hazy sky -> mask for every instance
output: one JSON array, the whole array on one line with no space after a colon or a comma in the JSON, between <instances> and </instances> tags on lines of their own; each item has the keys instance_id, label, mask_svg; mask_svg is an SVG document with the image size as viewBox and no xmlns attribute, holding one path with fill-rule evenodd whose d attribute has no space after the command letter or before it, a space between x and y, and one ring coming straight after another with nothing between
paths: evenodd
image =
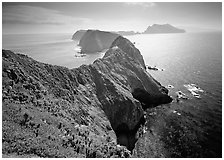
<instances>
[{"instance_id":1,"label":"hazy sky","mask_svg":"<svg viewBox=\"0 0 224 160\"><path fill-rule=\"evenodd\" d=\"M150 25L155 23L160 24L168 23L187 30L188 31L204 29L215 29L222 30L222 6L221 2L212 3L206 2L199 3L191 2L165 2L167 3L158 2L154 3L150 2L143 3L125 2L104 2L70 2L60 3L52 2L46 3L42 2L38 3L30 2L32 3L6 3L2 3L2 20L3 34L14 33L72 33L79 29L97 29L111 31L126 30L143 31Z\"/></svg>"}]
</instances>

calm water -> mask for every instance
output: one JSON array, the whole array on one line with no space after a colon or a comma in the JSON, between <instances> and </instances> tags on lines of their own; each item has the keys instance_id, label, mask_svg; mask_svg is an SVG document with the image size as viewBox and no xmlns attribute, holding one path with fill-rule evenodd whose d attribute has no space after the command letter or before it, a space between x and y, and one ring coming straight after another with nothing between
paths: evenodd
<instances>
[{"instance_id":1,"label":"calm water","mask_svg":"<svg viewBox=\"0 0 224 160\"><path fill-rule=\"evenodd\" d=\"M79 49L79 47L77 47L78 41L74 41L70 39L72 34L30 34L28 35L3 35L3 48L5 49L9 49L17 53L22 53L30 56L36 60L46 63L57 65L65 66L69 68L74 68L78 67L83 64L87 64L91 63L96 59L103 56L105 52L94 53L90 55L88 55L84 57L75 57L80 55L76 53Z\"/></svg>"},{"instance_id":2,"label":"calm water","mask_svg":"<svg viewBox=\"0 0 224 160\"><path fill-rule=\"evenodd\" d=\"M164 34L142 35L127 36L128 39L135 43L135 45L141 52L147 65L156 66L163 69L163 71L155 71L149 70L150 74L165 86L171 85L174 87L169 89L170 95L175 99L177 95L176 92L180 91L185 94L188 98L187 100L183 99L179 102L173 102L171 106L166 110L171 114L167 116L176 115L180 117L177 121L184 125L187 133L185 136L195 136L195 146L198 145L195 149L194 153L198 152L200 155L188 155L192 153L183 152L182 156L188 157L192 156L217 157L221 157L222 137L222 39L221 32L212 32L210 33L195 33L173 34ZM72 35L66 34L61 34L55 35L52 34L48 35L3 35L3 49L9 49L16 52L20 52L28 55L39 61L64 66L71 68L77 67L83 64L87 64L92 63L95 59L103 56L104 52L88 55L84 57L75 57L77 54L77 42L70 40ZM195 84L204 92L193 91L201 97L194 96L186 86L187 85ZM192 138L188 138L189 142L183 142L186 143L191 143Z\"/></svg>"},{"instance_id":3,"label":"calm water","mask_svg":"<svg viewBox=\"0 0 224 160\"><path fill-rule=\"evenodd\" d=\"M175 34L168 34L146 35L137 35L128 37L131 41L136 42L136 46L142 53L146 63L151 66L156 66L165 70L161 71L149 71L155 78L165 86L169 85L173 85L175 89L170 89L171 92L180 90L184 92L191 99L195 99L199 102L203 101L203 99L211 98L212 103L217 107L217 110L221 111L222 89L222 37L220 32L213 33L197 33ZM201 88L205 92L199 94L202 96L200 100L192 96L191 94L184 85L186 84L195 84Z\"/></svg>"},{"instance_id":4,"label":"calm water","mask_svg":"<svg viewBox=\"0 0 224 160\"><path fill-rule=\"evenodd\" d=\"M175 88L170 88L170 95L175 98L177 96L176 92L180 91L188 97L187 101L182 98L180 102L174 102L168 106L165 122L164 122L168 129L163 130L167 132L171 131L179 134L171 136L170 136L167 148L175 148L178 144L182 150L170 156L179 157L221 157L222 149L222 37L221 32L216 32L214 33L197 33L175 34L140 35L130 36L128 38L135 43L136 46L142 53L146 63L151 66L156 66L163 69L163 71L149 71L151 75L165 86L171 85ZM194 92L199 94L200 98L195 97L188 89L186 85L196 84L202 91ZM174 115L180 118L173 118ZM164 118L164 114L157 112L161 114ZM173 127L174 129L169 129Z\"/></svg>"}]
</instances>

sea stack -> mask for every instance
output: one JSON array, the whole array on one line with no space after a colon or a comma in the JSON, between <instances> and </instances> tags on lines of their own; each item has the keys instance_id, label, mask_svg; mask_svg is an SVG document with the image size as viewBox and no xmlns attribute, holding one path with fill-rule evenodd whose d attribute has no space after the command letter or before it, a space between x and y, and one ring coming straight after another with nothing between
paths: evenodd
<instances>
[{"instance_id":1,"label":"sea stack","mask_svg":"<svg viewBox=\"0 0 224 160\"><path fill-rule=\"evenodd\" d=\"M79 42L79 46L81 46L81 52L84 53L92 53L99 52L105 49L108 49L111 45L114 40L119 36L118 34L104 31L94 30L87 30L80 40Z\"/></svg>"}]
</instances>

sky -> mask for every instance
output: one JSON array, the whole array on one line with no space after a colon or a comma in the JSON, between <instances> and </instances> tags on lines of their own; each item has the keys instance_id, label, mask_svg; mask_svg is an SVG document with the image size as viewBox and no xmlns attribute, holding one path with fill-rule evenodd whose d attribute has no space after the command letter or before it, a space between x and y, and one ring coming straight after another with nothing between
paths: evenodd
<instances>
[{"instance_id":1,"label":"sky","mask_svg":"<svg viewBox=\"0 0 224 160\"><path fill-rule=\"evenodd\" d=\"M72 33L80 29L96 29L108 31L134 31L143 32L149 25L158 24L164 24L168 23L175 26L189 31L212 30L222 30L222 6L221 2L175 2L107 2L41 2L37 3L35 2L2 2L2 30L3 34L19 34L42 33Z\"/></svg>"}]
</instances>

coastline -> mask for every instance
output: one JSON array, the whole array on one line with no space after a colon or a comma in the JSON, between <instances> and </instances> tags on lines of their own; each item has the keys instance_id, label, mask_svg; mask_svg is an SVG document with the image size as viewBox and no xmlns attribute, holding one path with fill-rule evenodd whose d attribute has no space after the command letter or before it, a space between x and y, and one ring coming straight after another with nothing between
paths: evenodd
<instances>
[{"instance_id":1,"label":"coastline","mask_svg":"<svg viewBox=\"0 0 224 160\"><path fill-rule=\"evenodd\" d=\"M134 138L143 117L143 111L140 102L131 95L134 88L139 87L151 93L156 93L156 96L164 95L164 103L170 102L169 97L166 101L166 94L163 87L151 78L145 70L144 61L141 56L139 51L126 39L119 37L115 41L110 50L107 51L103 59L98 59L91 66L83 65L79 68L70 70L64 67L55 66L49 65L35 61L27 56L3 50L3 120L13 126L9 127L21 126L26 134L31 135L34 133L41 139L48 135L50 130L46 133L43 132L47 126L56 131L53 137L49 135L47 143L56 143L54 139L57 137L62 140L61 149L63 152L65 146L72 146L76 148L76 154L80 152L75 143L75 134L82 135L83 129L79 127L79 131L73 131L71 127L77 124L86 126L89 129L84 129L84 138L88 134L99 137L87 141L95 141L93 146L97 146L100 140L104 143L114 148L123 154L130 156L128 151L123 147L116 147L117 142L127 146L129 150L133 148L133 144L137 141ZM5 151L15 153L10 148L10 135L15 138L14 132L9 134L5 124L3 124L4 137L3 152L6 155ZM84 145L86 152L80 154L89 157L96 156L96 152ZM35 149L35 153L39 156L48 157L50 156L48 152ZM24 154L29 154L27 149L35 147L32 143L19 151ZM123 135L134 131L134 135L129 135L124 139L119 139L120 132ZM54 122L45 122L47 118L40 114L44 111L49 116L49 120ZM67 156L60 152L51 156L56 157ZM131 73L123 72L119 72L119 64L123 71L128 71ZM127 130L119 129L123 125L127 126ZM16 118L18 122L13 122L10 117ZM66 130L62 139L59 135ZM58 118L61 119L59 124L55 123ZM15 116L10 114L11 111L16 112ZM114 50L113 45L120 46ZM19 91L17 87L22 88L23 92ZM66 153L73 155L75 151ZM109 141L107 136L102 136L108 134L109 130ZM128 76L125 83L124 76ZM35 136L32 141L37 142ZM22 144L16 144L16 149L18 147ZM110 60L114 65L110 65ZM134 54L135 59L131 58ZM94 117L95 121L90 120ZM26 144L28 139L25 138ZM158 104L156 101L152 103ZM133 66L130 69L129 65ZM111 68L109 72L108 67ZM115 73L118 72L120 76ZM138 76L141 80L139 82ZM72 118L73 113L75 117ZM124 51L129 50L129 52Z\"/></svg>"}]
</instances>

